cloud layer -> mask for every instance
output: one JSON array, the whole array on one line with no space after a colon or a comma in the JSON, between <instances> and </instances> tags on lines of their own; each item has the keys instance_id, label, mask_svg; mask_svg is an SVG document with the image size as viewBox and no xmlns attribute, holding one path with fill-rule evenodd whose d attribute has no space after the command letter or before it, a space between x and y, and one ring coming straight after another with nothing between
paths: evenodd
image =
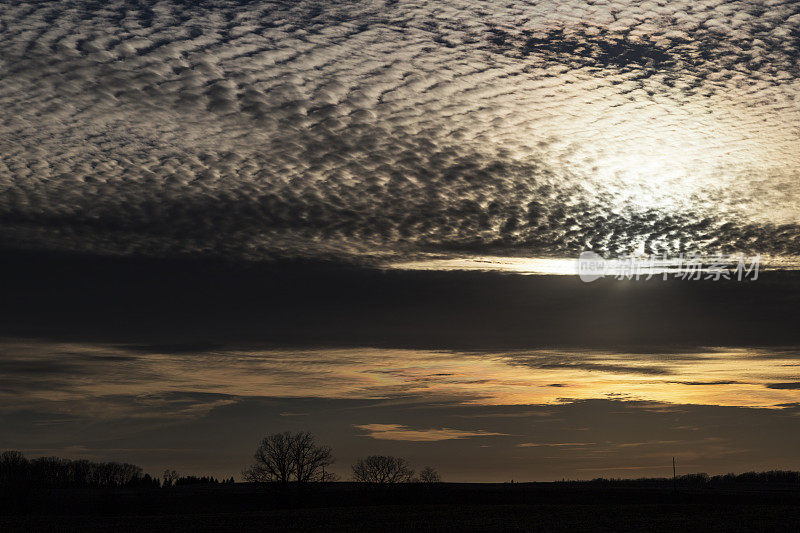
<instances>
[{"instance_id":1,"label":"cloud layer","mask_svg":"<svg viewBox=\"0 0 800 533\"><path fill-rule=\"evenodd\" d=\"M628 252L644 241L648 250L678 252L693 248L783 254L800 254L797 173L800 168L798 50L800 46L800 7L794 2L703 1L699 2L512 2L499 6L464 0L446 2L172 2L24 2L0 6L0 106L0 241L7 246L158 255L207 254L265 258L329 258L370 261L425 252L448 254L479 252L567 255L588 247L608 254Z\"/></svg>"},{"instance_id":2,"label":"cloud layer","mask_svg":"<svg viewBox=\"0 0 800 533\"><path fill-rule=\"evenodd\" d=\"M423 401L428 405L549 405L605 398L665 403L780 409L796 403L796 349L709 349L693 352L635 354L580 350L538 350L497 353L361 348L340 349L286 350L219 348L202 351L161 347L121 346L0 339L3 355L0 372L6 379L0 391L0 412L47 410L71 416L86 415L105 420L127 417L159 420L192 419L219 407L253 397L339 399L397 402ZM427 429L384 423L354 425L376 439L432 441L491 435L479 432L464 433L451 426Z\"/></svg>"},{"instance_id":3,"label":"cloud layer","mask_svg":"<svg viewBox=\"0 0 800 533\"><path fill-rule=\"evenodd\" d=\"M797 389L772 386L789 382L796 376L797 350L726 349L634 355L606 352L540 350L499 354L387 349L307 350L236 349L222 346L116 345L1 339L0 449L21 449L31 455L56 455L136 462L152 473L170 467L187 474L205 472L228 476L241 472L264 434L285 430L312 430L336 455L335 471L348 477L351 462L370 453L405 456L415 468L434 464L449 481L547 480L615 475L668 475L675 454L686 471L728 472L781 467L797 469ZM659 364L664 374L639 373L635 370Z\"/></svg>"}]
</instances>

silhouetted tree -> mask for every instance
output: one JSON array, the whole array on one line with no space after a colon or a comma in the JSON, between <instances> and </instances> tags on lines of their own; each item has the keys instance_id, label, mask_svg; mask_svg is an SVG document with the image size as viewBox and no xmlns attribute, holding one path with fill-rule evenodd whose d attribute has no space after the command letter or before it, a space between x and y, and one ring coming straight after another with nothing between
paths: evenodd
<instances>
[{"instance_id":1,"label":"silhouetted tree","mask_svg":"<svg viewBox=\"0 0 800 533\"><path fill-rule=\"evenodd\" d=\"M0 453L0 484L4 487L13 486L58 487L62 488L83 487L157 486L159 482L142 473L142 469L132 464L111 462L105 463L98 463L85 460L73 460L54 457L44 457L28 460L19 452L12 451Z\"/></svg>"},{"instance_id":2,"label":"silhouetted tree","mask_svg":"<svg viewBox=\"0 0 800 533\"><path fill-rule=\"evenodd\" d=\"M254 455L255 463L249 468L243 471L244 480L255 482L274 482L287 483L292 480L301 483L313 481L323 481L325 467L331 465L334 461L330 447L317 445L312 434L305 432L292 433L286 432L266 436L259 445Z\"/></svg>"},{"instance_id":3,"label":"silhouetted tree","mask_svg":"<svg viewBox=\"0 0 800 533\"><path fill-rule=\"evenodd\" d=\"M198 476L191 475L187 476L182 476L175 480L175 486L184 485L211 484L218 484L220 483L218 479L212 476ZM227 480L224 481L227 483Z\"/></svg>"},{"instance_id":4,"label":"silhouetted tree","mask_svg":"<svg viewBox=\"0 0 800 533\"><path fill-rule=\"evenodd\" d=\"M423 483L437 483L441 482L441 477L439 473L433 468L429 466L425 466L419 475L419 481Z\"/></svg>"},{"instance_id":5,"label":"silhouetted tree","mask_svg":"<svg viewBox=\"0 0 800 533\"><path fill-rule=\"evenodd\" d=\"M340 478L338 475L332 472L326 471L323 469L321 476L320 481L325 482L335 482L339 480Z\"/></svg>"},{"instance_id":6,"label":"silhouetted tree","mask_svg":"<svg viewBox=\"0 0 800 533\"><path fill-rule=\"evenodd\" d=\"M0 488L9 489L13 486L27 485L30 480L29 471L29 462L20 451L5 451L0 456Z\"/></svg>"},{"instance_id":7,"label":"silhouetted tree","mask_svg":"<svg viewBox=\"0 0 800 533\"><path fill-rule=\"evenodd\" d=\"M174 486L179 478L180 477L177 471L169 469L165 469L162 474L162 487L167 488Z\"/></svg>"},{"instance_id":8,"label":"silhouetted tree","mask_svg":"<svg viewBox=\"0 0 800 533\"><path fill-rule=\"evenodd\" d=\"M256 482L275 482L288 483L292 474L290 443L293 438L289 432L265 436L254 454L255 463L248 469L242 472L245 480Z\"/></svg>"},{"instance_id":9,"label":"silhouetted tree","mask_svg":"<svg viewBox=\"0 0 800 533\"><path fill-rule=\"evenodd\" d=\"M389 456L381 456L373 455L359 460L352 466L353 478L356 482L379 483L398 483L411 481L414 473L412 469L409 468L405 459L399 457Z\"/></svg>"},{"instance_id":10,"label":"silhouetted tree","mask_svg":"<svg viewBox=\"0 0 800 533\"><path fill-rule=\"evenodd\" d=\"M293 461L296 482L323 481L324 468L333 463L333 458L329 447L316 445L314 437L310 433L305 432L295 434L291 448Z\"/></svg>"}]
</instances>

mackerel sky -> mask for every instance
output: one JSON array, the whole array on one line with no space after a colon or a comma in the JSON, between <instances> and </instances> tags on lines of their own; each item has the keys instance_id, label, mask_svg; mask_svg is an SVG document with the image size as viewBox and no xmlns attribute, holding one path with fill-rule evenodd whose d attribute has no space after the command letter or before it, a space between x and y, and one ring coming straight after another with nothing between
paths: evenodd
<instances>
[{"instance_id":1,"label":"mackerel sky","mask_svg":"<svg viewBox=\"0 0 800 533\"><path fill-rule=\"evenodd\" d=\"M4 110L0 127L0 238L8 245L119 254L240 256L254 259L307 258L376 263L406 259L417 254L520 254L570 257L587 248L609 255L627 253L644 243L648 252L723 251L791 255L800 254L797 174L800 167L800 81L800 5L793 1L491 2L455 1L30 2L2 4L0 104Z\"/></svg>"}]
</instances>

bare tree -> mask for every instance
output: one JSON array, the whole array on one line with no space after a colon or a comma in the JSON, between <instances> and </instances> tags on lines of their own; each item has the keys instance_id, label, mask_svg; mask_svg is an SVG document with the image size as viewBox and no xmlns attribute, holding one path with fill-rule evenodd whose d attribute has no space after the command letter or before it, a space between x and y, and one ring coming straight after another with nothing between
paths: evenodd
<instances>
[{"instance_id":1,"label":"bare tree","mask_svg":"<svg viewBox=\"0 0 800 533\"><path fill-rule=\"evenodd\" d=\"M244 480L255 482L274 482L287 483L293 480L299 483L314 481L324 481L325 473L324 468L334 462L330 447L317 445L312 434L305 432L292 433L286 432L266 436L261 442L254 455L255 463L249 468L243 471Z\"/></svg>"},{"instance_id":2,"label":"bare tree","mask_svg":"<svg viewBox=\"0 0 800 533\"><path fill-rule=\"evenodd\" d=\"M333 463L332 453L330 447L316 445L315 440L312 434L305 432L294 434L294 437L291 448L291 457L294 468L295 480L299 483L313 481L324 481L324 468Z\"/></svg>"},{"instance_id":3,"label":"bare tree","mask_svg":"<svg viewBox=\"0 0 800 533\"><path fill-rule=\"evenodd\" d=\"M176 482L180 477L177 471L168 469L165 469L162 474L162 487L167 488L174 486Z\"/></svg>"},{"instance_id":4,"label":"bare tree","mask_svg":"<svg viewBox=\"0 0 800 533\"><path fill-rule=\"evenodd\" d=\"M248 469L243 472L244 480L254 482L275 482L288 483L292 473L290 454L290 443L292 436L289 432L266 435L254 453L255 463Z\"/></svg>"},{"instance_id":5,"label":"bare tree","mask_svg":"<svg viewBox=\"0 0 800 533\"><path fill-rule=\"evenodd\" d=\"M441 482L441 476L433 467L427 466L419 473L419 478L420 482L425 483L437 483Z\"/></svg>"},{"instance_id":6,"label":"bare tree","mask_svg":"<svg viewBox=\"0 0 800 533\"><path fill-rule=\"evenodd\" d=\"M158 482L154 480L139 467L126 463L97 463L82 459L74 460L55 457L41 457L29 460L21 453L16 451L0 452L0 493L9 490L13 487L30 486L58 488L95 487L113 487L134 486L147 487L158 486Z\"/></svg>"},{"instance_id":7,"label":"bare tree","mask_svg":"<svg viewBox=\"0 0 800 533\"><path fill-rule=\"evenodd\" d=\"M340 477L338 474L329 471L323 470L320 479L320 481L329 483L339 481Z\"/></svg>"},{"instance_id":8,"label":"bare tree","mask_svg":"<svg viewBox=\"0 0 800 533\"><path fill-rule=\"evenodd\" d=\"M0 453L0 489L10 488L13 485L18 485L27 482L29 477L29 462L21 452L10 450Z\"/></svg>"},{"instance_id":9,"label":"bare tree","mask_svg":"<svg viewBox=\"0 0 800 533\"><path fill-rule=\"evenodd\" d=\"M359 482L376 483L395 483L408 482L412 479L414 472L409 468L405 459L399 457L389 456L369 456L358 461L352 466L353 476L354 480Z\"/></svg>"}]
</instances>

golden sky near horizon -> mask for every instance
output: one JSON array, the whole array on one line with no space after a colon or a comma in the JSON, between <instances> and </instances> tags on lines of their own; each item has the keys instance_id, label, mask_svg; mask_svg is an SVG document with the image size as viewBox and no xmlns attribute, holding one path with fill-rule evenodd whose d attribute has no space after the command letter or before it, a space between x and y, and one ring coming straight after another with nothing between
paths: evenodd
<instances>
[{"instance_id":1,"label":"golden sky near horizon","mask_svg":"<svg viewBox=\"0 0 800 533\"><path fill-rule=\"evenodd\" d=\"M489 353L361 348L272 351L229 350L194 353L139 353L119 347L18 341L4 341L4 365L11 379L8 391L0 392L1 410L48 406L64 411L89 409L98 417L167 415L200 416L213 407L236 401L237 397L262 397L396 400L405 397L418 397L432 403L447 401L468 405L544 405L591 399L613 399L681 405L685 404L778 409L797 400L799 364L793 351L720 348L685 353L635 354L566 350L534 350L518 352ZM212 400L199 396L196 403L182 401L172 406L165 398L172 393L213 394ZM117 401L130 397L136 402Z\"/></svg>"}]
</instances>

